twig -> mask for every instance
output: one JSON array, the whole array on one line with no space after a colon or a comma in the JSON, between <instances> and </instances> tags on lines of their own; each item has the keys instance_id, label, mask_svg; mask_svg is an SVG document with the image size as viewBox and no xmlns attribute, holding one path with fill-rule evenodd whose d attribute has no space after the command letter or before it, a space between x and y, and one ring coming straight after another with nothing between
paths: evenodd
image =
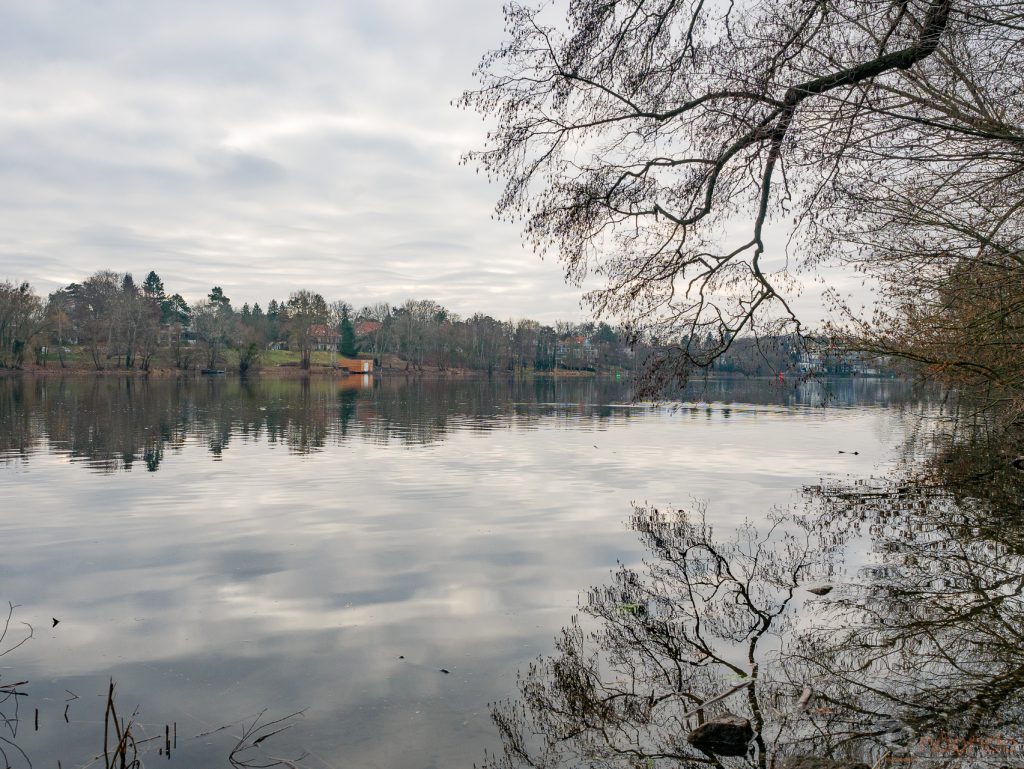
<instances>
[{"instance_id":1,"label":"twig","mask_svg":"<svg viewBox=\"0 0 1024 769\"><path fill-rule=\"evenodd\" d=\"M6 649L0 648L0 657L18 648L34 636L34 630L30 623L25 622L20 623L29 629L28 635L16 644ZM2 632L0 632L0 646L1 646L9 630L14 610L18 606L9 601L9 609Z\"/></svg>"}]
</instances>

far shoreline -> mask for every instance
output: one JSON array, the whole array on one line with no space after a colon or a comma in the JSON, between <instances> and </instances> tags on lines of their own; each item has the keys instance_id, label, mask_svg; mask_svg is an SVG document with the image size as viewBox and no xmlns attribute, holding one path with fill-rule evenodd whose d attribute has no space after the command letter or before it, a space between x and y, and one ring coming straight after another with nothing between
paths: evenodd
<instances>
[{"instance_id":1,"label":"far shoreline","mask_svg":"<svg viewBox=\"0 0 1024 769\"><path fill-rule=\"evenodd\" d=\"M48 378L61 377L96 378L119 377L138 379L171 379L175 378L200 379L281 379L328 378L345 379L361 377L386 379L405 378L442 379L531 378L628 378L628 374L617 375L613 372L574 371L570 370L561 371L491 372L464 369L408 368L377 368L371 375L318 365L305 369L295 366L280 366L266 367L244 374L230 370L216 374L204 374L200 369L152 368L147 370L110 367L99 369L83 367L45 367L32 365L19 368L0 368L0 377L17 377Z\"/></svg>"},{"instance_id":2,"label":"far shoreline","mask_svg":"<svg viewBox=\"0 0 1024 769\"><path fill-rule=\"evenodd\" d=\"M246 374L231 370L216 374L205 374L198 368L181 369L161 367L144 370L113 367L99 369L78 366L60 367L30 365L19 368L0 368L0 378L22 377L43 379L60 378L91 378L102 379L115 377L131 379L244 380L287 380L319 379L355 380L366 377L367 381L405 379L445 380L522 379L600 379L628 381L634 378L633 372L619 371L558 370L552 371L493 371L489 373L483 370L427 367L416 368L378 367L370 375L317 364L307 369L292 365L267 366ZM816 379L821 380L849 379L860 380L892 380L909 378L891 373L876 374L854 373L840 374L832 373L784 372L780 382L795 383ZM692 380L770 379L779 380L779 374L747 374L740 372L704 372Z\"/></svg>"}]
</instances>

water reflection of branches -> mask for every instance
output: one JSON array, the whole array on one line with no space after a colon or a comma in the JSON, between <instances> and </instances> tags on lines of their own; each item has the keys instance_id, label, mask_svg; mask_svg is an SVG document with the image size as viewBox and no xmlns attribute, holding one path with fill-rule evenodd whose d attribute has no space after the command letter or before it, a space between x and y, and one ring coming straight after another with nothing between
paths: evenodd
<instances>
[{"instance_id":1,"label":"water reflection of branches","mask_svg":"<svg viewBox=\"0 0 1024 769\"><path fill-rule=\"evenodd\" d=\"M687 742L687 732L712 717L727 711L739 712L751 721L755 735L752 749L757 765L766 766L770 748L764 741L774 712L764 712L765 697L771 700L775 685L763 675L780 636L792 627L795 591L802 580L827 568L822 549L812 542L811 530L792 519L777 518L765 534L745 524L732 542L717 542L702 515L683 512L664 513L654 508L638 508L631 523L653 555L643 574L623 566L612 585L590 591L584 614L597 622L597 630L588 633L576 620L560 636L555 657L539 660L520 679L521 702L501 704L492 711L503 740L503 755L492 757L488 767L552 767L594 762L623 767L661 760L686 764L721 764L721 757L699 750Z\"/></svg>"},{"instance_id":2,"label":"water reflection of branches","mask_svg":"<svg viewBox=\"0 0 1024 769\"><path fill-rule=\"evenodd\" d=\"M923 487L905 479L856 494L847 489L822 489L826 516L835 520L869 520L872 556L858 583L839 593L820 616L817 629L804 633L786 663L829 684L817 696L831 708L841 704L861 724L868 715L883 724L889 722L882 741L893 754L907 753L923 742L954 738L967 746L990 745L995 738L1023 747L1024 685L1024 540L1018 522L1009 523L989 501L937 481L933 473L925 474ZM996 498L1004 499L1005 487Z\"/></svg>"},{"instance_id":3,"label":"water reflection of branches","mask_svg":"<svg viewBox=\"0 0 1024 769\"><path fill-rule=\"evenodd\" d=\"M955 493L928 469L922 476L878 484L810 489L814 525L801 517L775 518L765 533L746 524L730 542L718 541L701 516L639 508L631 523L653 556L641 571L621 567L611 585L591 590L582 621L574 620L559 637L554 656L540 659L521 676L519 700L496 705L491 711L502 738L503 752L488 759L487 767L718 765L784 766L851 766L858 761L952 767L1000 765L1024 744L1024 556L1019 525L1007 525L987 499ZM744 751L700 751L686 741L699 721L713 721L728 711L750 720L753 737ZM871 560L855 579L836 580L835 551L848 543L854 552L867 541ZM800 586L814 576L842 582L826 599L812 601Z\"/></svg>"}]
</instances>

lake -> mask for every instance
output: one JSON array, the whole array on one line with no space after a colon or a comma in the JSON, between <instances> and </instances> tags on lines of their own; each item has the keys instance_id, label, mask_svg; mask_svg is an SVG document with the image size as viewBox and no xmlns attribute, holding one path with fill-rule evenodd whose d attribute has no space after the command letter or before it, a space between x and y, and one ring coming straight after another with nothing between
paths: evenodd
<instances>
[{"instance_id":1,"label":"lake","mask_svg":"<svg viewBox=\"0 0 1024 769\"><path fill-rule=\"evenodd\" d=\"M518 697L517 679L537 657L556 653L555 638L620 566L640 571L662 545L637 509L700 508L713 535L725 537L808 507L808 489L837 489L885 477L908 462L907 440L939 406L906 382L856 379L800 383L765 380L714 380L694 385L681 404L631 404L628 384L595 379L313 381L155 380L87 378L0 379L1 601L17 604L0 653L34 630L27 643L0 656L0 685L20 684L0 707L8 721L0 743L11 766L82 766L102 751L108 682L116 681L116 706L150 765L171 742L171 762L186 767L225 766L239 740L274 734L234 756L237 766L286 760L309 767L469 767L503 748L488 705ZM863 573L877 530L844 533L844 557L834 556L825 576L835 582ZM615 598L615 608L587 622L655 614L653 603ZM833 520L848 497L827 493Z\"/></svg>"}]
</instances>

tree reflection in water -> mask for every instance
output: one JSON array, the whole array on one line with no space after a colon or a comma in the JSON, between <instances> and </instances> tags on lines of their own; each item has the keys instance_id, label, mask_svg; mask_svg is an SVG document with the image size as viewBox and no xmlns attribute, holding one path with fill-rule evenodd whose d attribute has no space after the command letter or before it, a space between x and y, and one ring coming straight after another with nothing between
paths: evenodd
<instances>
[{"instance_id":1,"label":"tree reflection in water","mask_svg":"<svg viewBox=\"0 0 1024 769\"><path fill-rule=\"evenodd\" d=\"M704 765L813 768L867 766L974 767L1024 766L1024 550L1019 517L1024 497L1024 475L1009 468L1005 445L994 451L989 444L950 444L922 469L885 482L808 488L806 510L773 517L767 526L746 525L732 538L719 538L698 510L670 512L639 506L630 523L650 553L642 569L620 568L609 585L591 590L581 614L561 632L554 655L540 659L520 676L518 698L491 707L503 750L486 758L484 767L660 767ZM697 726L729 712L750 721L754 735L741 757L699 749L686 739ZM818 599L806 589L827 578L836 587ZM852 576L843 575L842 553L862 560Z\"/></svg>"},{"instance_id":2,"label":"tree reflection in water","mask_svg":"<svg viewBox=\"0 0 1024 769\"><path fill-rule=\"evenodd\" d=\"M456 381L396 378L377 380L360 377L287 380L135 379L130 377L46 378L0 378L0 462L29 461L35 453L49 452L67 456L100 472L120 472L141 465L154 472L190 444L205 445L212 459L220 459L233 444L261 440L302 456L351 441L421 445L444 440L452 431L504 429L511 422L526 427L550 416L589 420L595 424L629 417L630 411L610 405L630 402L629 384L608 379L476 379ZM716 380L695 383L683 396L692 400L797 406L884 403L891 407L915 408L922 402L916 389L905 382L849 379L826 383L807 382L795 386L757 380Z\"/></svg>"}]
</instances>

